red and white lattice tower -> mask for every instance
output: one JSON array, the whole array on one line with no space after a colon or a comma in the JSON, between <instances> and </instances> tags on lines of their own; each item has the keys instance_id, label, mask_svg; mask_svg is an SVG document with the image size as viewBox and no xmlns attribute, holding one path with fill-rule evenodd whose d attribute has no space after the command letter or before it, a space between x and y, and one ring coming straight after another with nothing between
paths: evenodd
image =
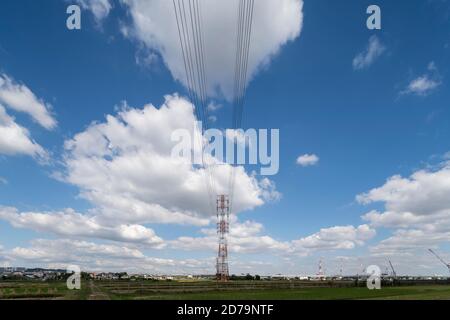
<instances>
[{"instance_id":1,"label":"red and white lattice tower","mask_svg":"<svg viewBox=\"0 0 450 320\"><path fill-rule=\"evenodd\" d=\"M216 265L217 271L216 275L218 281L228 281L229 277L228 258L228 250L227 235L229 231L229 216L230 212L229 204L229 200L228 196L224 195L219 195L217 198L217 230L219 243L218 249L218 253Z\"/></svg>"},{"instance_id":2,"label":"red and white lattice tower","mask_svg":"<svg viewBox=\"0 0 450 320\"><path fill-rule=\"evenodd\" d=\"M319 267L317 275L320 277L323 277L325 273L324 272L322 258L319 260L319 264L318 267Z\"/></svg>"}]
</instances>

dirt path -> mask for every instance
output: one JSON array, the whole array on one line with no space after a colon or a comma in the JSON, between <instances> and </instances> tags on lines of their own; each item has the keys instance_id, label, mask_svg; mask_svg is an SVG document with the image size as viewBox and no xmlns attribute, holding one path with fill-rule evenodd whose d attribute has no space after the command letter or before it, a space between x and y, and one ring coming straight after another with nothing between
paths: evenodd
<instances>
[{"instance_id":1,"label":"dirt path","mask_svg":"<svg viewBox=\"0 0 450 320\"><path fill-rule=\"evenodd\" d=\"M94 281L91 280L89 284L91 292L91 293L88 298L88 300L110 300L109 296L105 293L100 290L95 284Z\"/></svg>"}]
</instances>

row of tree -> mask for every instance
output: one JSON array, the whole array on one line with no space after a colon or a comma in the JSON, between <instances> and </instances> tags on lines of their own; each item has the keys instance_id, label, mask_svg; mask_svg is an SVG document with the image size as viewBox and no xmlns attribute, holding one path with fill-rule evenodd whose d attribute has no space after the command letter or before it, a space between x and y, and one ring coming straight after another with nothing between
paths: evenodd
<instances>
[{"instance_id":1,"label":"row of tree","mask_svg":"<svg viewBox=\"0 0 450 320\"><path fill-rule=\"evenodd\" d=\"M230 280L261 280L261 277L258 275L253 276L250 274L243 275L239 276L233 274L233 275L230 276Z\"/></svg>"}]
</instances>

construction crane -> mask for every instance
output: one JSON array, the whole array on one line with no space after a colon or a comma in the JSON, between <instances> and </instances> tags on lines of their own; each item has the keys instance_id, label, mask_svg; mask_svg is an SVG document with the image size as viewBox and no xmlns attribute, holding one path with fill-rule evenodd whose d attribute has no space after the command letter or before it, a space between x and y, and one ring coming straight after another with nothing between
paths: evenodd
<instances>
[{"instance_id":1,"label":"construction crane","mask_svg":"<svg viewBox=\"0 0 450 320\"><path fill-rule=\"evenodd\" d=\"M441 261L449 270L450 273L450 263L445 262L440 256L431 249L428 250Z\"/></svg>"},{"instance_id":2,"label":"construction crane","mask_svg":"<svg viewBox=\"0 0 450 320\"><path fill-rule=\"evenodd\" d=\"M395 279L397 276L395 270L389 258L388 260L389 264L392 271L392 275Z\"/></svg>"}]
</instances>

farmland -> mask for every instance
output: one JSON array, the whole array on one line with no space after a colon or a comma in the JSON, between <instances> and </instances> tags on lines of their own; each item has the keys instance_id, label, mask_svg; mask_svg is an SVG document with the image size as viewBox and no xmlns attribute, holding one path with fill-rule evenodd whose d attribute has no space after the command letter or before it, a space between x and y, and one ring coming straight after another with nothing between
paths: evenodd
<instances>
[{"instance_id":1,"label":"farmland","mask_svg":"<svg viewBox=\"0 0 450 320\"><path fill-rule=\"evenodd\" d=\"M19 281L9 282L0 282L0 299L45 299L68 300L203 300L207 299L218 300L226 299L233 300L321 300L350 299L389 299L400 300L423 299L431 300L450 299L450 285L442 284L438 285L386 286L379 290L369 290L363 286L355 287L352 283L306 282L297 281L285 282L264 282L240 281L222 284L211 281L195 282L161 282L139 281L135 282L129 281L99 281L87 280L82 282L81 290L68 290L62 281L47 282Z\"/></svg>"}]
</instances>

